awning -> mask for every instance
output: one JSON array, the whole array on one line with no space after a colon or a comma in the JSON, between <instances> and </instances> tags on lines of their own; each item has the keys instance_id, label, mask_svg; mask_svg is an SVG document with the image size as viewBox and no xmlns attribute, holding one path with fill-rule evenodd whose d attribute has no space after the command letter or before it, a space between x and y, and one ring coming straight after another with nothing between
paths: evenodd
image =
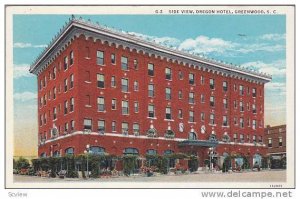
<instances>
[{"instance_id":1,"label":"awning","mask_svg":"<svg viewBox=\"0 0 300 199\"><path fill-rule=\"evenodd\" d=\"M218 145L218 141L201 140L183 140L185 141L178 142L178 146L180 147L185 146L193 146L208 147L216 147Z\"/></svg>"}]
</instances>

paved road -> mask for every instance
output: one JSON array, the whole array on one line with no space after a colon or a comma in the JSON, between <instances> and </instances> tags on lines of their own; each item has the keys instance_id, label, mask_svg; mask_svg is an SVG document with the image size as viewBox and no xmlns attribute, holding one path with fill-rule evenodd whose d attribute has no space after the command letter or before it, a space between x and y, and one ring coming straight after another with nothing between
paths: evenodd
<instances>
[{"instance_id":1,"label":"paved road","mask_svg":"<svg viewBox=\"0 0 300 199\"><path fill-rule=\"evenodd\" d=\"M48 178L44 178L33 176L28 176L14 175L14 183L22 182L34 183L36 182L41 183L45 182L46 183L58 182L63 183L70 183L74 182L78 183L87 182L286 182L286 170L273 170L271 171L250 172L234 173L227 174L219 173L202 173L192 174L170 175L164 175L149 177L136 176L126 177L110 178L88 179L89 180L81 179L70 179Z\"/></svg>"}]
</instances>

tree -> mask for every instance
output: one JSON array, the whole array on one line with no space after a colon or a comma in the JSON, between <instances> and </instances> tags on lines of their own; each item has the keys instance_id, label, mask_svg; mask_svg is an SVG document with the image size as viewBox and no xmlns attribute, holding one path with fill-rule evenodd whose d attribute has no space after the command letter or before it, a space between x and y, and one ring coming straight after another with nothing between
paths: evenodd
<instances>
[{"instance_id":1,"label":"tree","mask_svg":"<svg viewBox=\"0 0 300 199\"><path fill-rule=\"evenodd\" d=\"M20 157L16 162L16 169L20 170L21 169L28 169L28 168L30 165L28 160L22 157Z\"/></svg>"}]
</instances>

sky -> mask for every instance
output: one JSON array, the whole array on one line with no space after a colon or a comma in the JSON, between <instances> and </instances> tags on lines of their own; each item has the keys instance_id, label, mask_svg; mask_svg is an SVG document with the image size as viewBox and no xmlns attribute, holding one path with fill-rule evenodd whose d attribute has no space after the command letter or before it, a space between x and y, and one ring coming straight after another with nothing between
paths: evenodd
<instances>
[{"instance_id":1,"label":"sky","mask_svg":"<svg viewBox=\"0 0 300 199\"><path fill-rule=\"evenodd\" d=\"M286 20L284 15L274 15L270 16L256 15L183 15L130 15L81 15L85 19L91 19L92 22L98 22L102 25L129 32L147 40L191 53L235 64L253 70L267 73L272 75L273 80L265 85L265 125L278 125L286 123L286 25ZM69 18L69 15L14 15L13 20L13 75L14 115L14 155L21 155L25 156L36 155L37 151L37 133L38 129L37 120L37 83L36 76L29 73L29 66L49 43Z\"/></svg>"}]
</instances>

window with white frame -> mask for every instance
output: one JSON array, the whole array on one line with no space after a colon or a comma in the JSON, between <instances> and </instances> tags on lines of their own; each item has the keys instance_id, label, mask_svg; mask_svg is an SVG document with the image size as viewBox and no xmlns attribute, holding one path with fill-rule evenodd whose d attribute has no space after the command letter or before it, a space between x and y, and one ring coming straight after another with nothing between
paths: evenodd
<instances>
[{"instance_id":1,"label":"window with white frame","mask_svg":"<svg viewBox=\"0 0 300 199\"><path fill-rule=\"evenodd\" d=\"M122 56L121 59L121 66L122 70L128 70L128 58L124 56Z\"/></svg>"},{"instance_id":2,"label":"window with white frame","mask_svg":"<svg viewBox=\"0 0 300 199\"><path fill-rule=\"evenodd\" d=\"M223 118L223 126L228 126L228 116L224 115Z\"/></svg>"},{"instance_id":3,"label":"window with white frame","mask_svg":"<svg viewBox=\"0 0 300 199\"><path fill-rule=\"evenodd\" d=\"M172 78L172 72L170 68L165 68L165 77L167 80L171 80Z\"/></svg>"},{"instance_id":4,"label":"window with white frame","mask_svg":"<svg viewBox=\"0 0 300 199\"><path fill-rule=\"evenodd\" d=\"M104 52L99 50L97 52L97 65L104 65Z\"/></svg>"},{"instance_id":5,"label":"window with white frame","mask_svg":"<svg viewBox=\"0 0 300 199\"><path fill-rule=\"evenodd\" d=\"M98 111L102 112L105 111L105 101L104 97L98 97L97 100L97 105Z\"/></svg>"},{"instance_id":6,"label":"window with white frame","mask_svg":"<svg viewBox=\"0 0 300 199\"><path fill-rule=\"evenodd\" d=\"M243 112L244 110L244 105L243 101L240 101L240 111Z\"/></svg>"},{"instance_id":7,"label":"window with white frame","mask_svg":"<svg viewBox=\"0 0 300 199\"><path fill-rule=\"evenodd\" d=\"M136 135L138 135L140 131L140 128L138 123L134 123L133 126L133 133Z\"/></svg>"},{"instance_id":8,"label":"window with white frame","mask_svg":"<svg viewBox=\"0 0 300 199\"><path fill-rule=\"evenodd\" d=\"M133 63L135 71L136 70L138 69L138 60L136 59L134 59Z\"/></svg>"},{"instance_id":9,"label":"window with white frame","mask_svg":"<svg viewBox=\"0 0 300 199\"><path fill-rule=\"evenodd\" d=\"M182 109L179 109L178 112L178 118L181 119L183 118L183 114Z\"/></svg>"},{"instance_id":10,"label":"window with white frame","mask_svg":"<svg viewBox=\"0 0 300 199\"><path fill-rule=\"evenodd\" d=\"M148 107L148 117L150 118L154 118L155 116L155 109L153 104L149 104Z\"/></svg>"},{"instance_id":11,"label":"window with white frame","mask_svg":"<svg viewBox=\"0 0 300 199\"><path fill-rule=\"evenodd\" d=\"M105 120L98 120L98 130L97 128L98 132L104 133L105 131Z\"/></svg>"},{"instance_id":12,"label":"window with white frame","mask_svg":"<svg viewBox=\"0 0 300 199\"><path fill-rule=\"evenodd\" d=\"M244 143L244 134L240 134L240 142L243 143Z\"/></svg>"},{"instance_id":13,"label":"window with white frame","mask_svg":"<svg viewBox=\"0 0 300 199\"><path fill-rule=\"evenodd\" d=\"M75 122L76 121L72 120L71 119L70 124L71 129L69 130L74 130L75 128Z\"/></svg>"},{"instance_id":14,"label":"window with white frame","mask_svg":"<svg viewBox=\"0 0 300 199\"><path fill-rule=\"evenodd\" d=\"M150 97L154 97L154 85L153 84L149 84L148 87L148 96Z\"/></svg>"},{"instance_id":15,"label":"window with white frame","mask_svg":"<svg viewBox=\"0 0 300 199\"><path fill-rule=\"evenodd\" d=\"M154 76L154 65L151 63L149 63L148 66L148 75L150 76Z\"/></svg>"},{"instance_id":16,"label":"window with white frame","mask_svg":"<svg viewBox=\"0 0 300 199\"><path fill-rule=\"evenodd\" d=\"M189 111L189 122L195 122L194 115L194 111Z\"/></svg>"},{"instance_id":17,"label":"window with white frame","mask_svg":"<svg viewBox=\"0 0 300 199\"><path fill-rule=\"evenodd\" d=\"M182 71L179 71L178 76L181 81L183 79L183 75Z\"/></svg>"},{"instance_id":18,"label":"window with white frame","mask_svg":"<svg viewBox=\"0 0 300 199\"><path fill-rule=\"evenodd\" d=\"M268 138L268 147L270 147L271 149L272 145L272 138Z\"/></svg>"},{"instance_id":19,"label":"window with white frame","mask_svg":"<svg viewBox=\"0 0 300 199\"><path fill-rule=\"evenodd\" d=\"M116 83L115 76L112 76L111 79L111 87L116 87Z\"/></svg>"},{"instance_id":20,"label":"window with white frame","mask_svg":"<svg viewBox=\"0 0 300 199\"><path fill-rule=\"evenodd\" d=\"M200 80L201 85L204 85L204 78L205 80L204 76L201 75Z\"/></svg>"},{"instance_id":21,"label":"window with white frame","mask_svg":"<svg viewBox=\"0 0 300 199\"><path fill-rule=\"evenodd\" d=\"M111 109L114 110L118 109L117 108L117 100L116 99L112 99L112 105Z\"/></svg>"},{"instance_id":22,"label":"window with white frame","mask_svg":"<svg viewBox=\"0 0 300 199\"><path fill-rule=\"evenodd\" d=\"M214 90L215 88L215 80L211 78L210 81L210 89Z\"/></svg>"},{"instance_id":23,"label":"window with white frame","mask_svg":"<svg viewBox=\"0 0 300 199\"><path fill-rule=\"evenodd\" d=\"M122 92L128 92L128 79L126 79L122 78L121 82L122 86Z\"/></svg>"},{"instance_id":24,"label":"window with white frame","mask_svg":"<svg viewBox=\"0 0 300 199\"><path fill-rule=\"evenodd\" d=\"M55 106L53 109L53 120L57 119L57 110Z\"/></svg>"},{"instance_id":25,"label":"window with white frame","mask_svg":"<svg viewBox=\"0 0 300 199\"><path fill-rule=\"evenodd\" d=\"M74 61L74 54L72 50L70 53L70 66L73 65Z\"/></svg>"},{"instance_id":26,"label":"window with white frame","mask_svg":"<svg viewBox=\"0 0 300 199\"><path fill-rule=\"evenodd\" d=\"M122 134L127 135L128 135L129 127L127 122L122 122L121 126L122 128Z\"/></svg>"},{"instance_id":27,"label":"window with white frame","mask_svg":"<svg viewBox=\"0 0 300 199\"><path fill-rule=\"evenodd\" d=\"M256 109L256 105L254 104L252 104L252 111L255 115L257 113Z\"/></svg>"},{"instance_id":28,"label":"window with white frame","mask_svg":"<svg viewBox=\"0 0 300 199\"><path fill-rule=\"evenodd\" d=\"M129 113L129 108L128 101L122 100L122 115L128 115Z\"/></svg>"},{"instance_id":29,"label":"window with white frame","mask_svg":"<svg viewBox=\"0 0 300 199\"><path fill-rule=\"evenodd\" d=\"M111 54L111 63L114 64L116 63L116 59L115 54Z\"/></svg>"},{"instance_id":30,"label":"window with white frame","mask_svg":"<svg viewBox=\"0 0 300 199\"><path fill-rule=\"evenodd\" d=\"M190 73L189 74L189 83L190 85L194 85L195 81L194 78L194 74Z\"/></svg>"},{"instance_id":31,"label":"window with white frame","mask_svg":"<svg viewBox=\"0 0 300 199\"><path fill-rule=\"evenodd\" d=\"M70 98L70 112L73 112L74 110L74 97Z\"/></svg>"},{"instance_id":32,"label":"window with white frame","mask_svg":"<svg viewBox=\"0 0 300 199\"><path fill-rule=\"evenodd\" d=\"M200 97L201 103L205 103L205 98L204 94L201 94Z\"/></svg>"},{"instance_id":33,"label":"window with white frame","mask_svg":"<svg viewBox=\"0 0 300 199\"><path fill-rule=\"evenodd\" d=\"M189 92L189 102L190 104L194 104L195 100L194 99L194 92Z\"/></svg>"},{"instance_id":34,"label":"window with white frame","mask_svg":"<svg viewBox=\"0 0 300 199\"><path fill-rule=\"evenodd\" d=\"M256 120L252 120L252 129L254 129L255 130L257 126L257 121Z\"/></svg>"},{"instance_id":35,"label":"window with white frame","mask_svg":"<svg viewBox=\"0 0 300 199\"><path fill-rule=\"evenodd\" d=\"M224 109L228 109L228 101L225 97L223 100L223 105Z\"/></svg>"},{"instance_id":36,"label":"window with white frame","mask_svg":"<svg viewBox=\"0 0 300 199\"><path fill-rule=\"evenodd\" d=\"M178 98L181 99L183 98L182 94L182 90L179 90L178 93Z\"/></svg>"},{"instance_id":37,"label":"window with white frame","mask_svg":"<svg viewBox=\"0 0 300 199\"><path fill-rule=\"evenodd\" d=\"M64 114L67 114L68 112L68 101L65 101L64 104Z\"/></svg>"},{"instance_id":38,"label":"window with white frame","mask_svg":"<svg viewBox=\"0 0 300 199\"><path fill-rule=\"evenodd\" d=\"M241 117L240 120L240 128L244 128L244 118Z\"/></svg>"},{"instance_id":39,"label":"window with white frame","mask_svg":"<svg viewBox=\"0 0 300 199\"><path fill-rule=\"evenodd\" d=\"M245 86L241 85L239 87L239 93L240 95L244 95L244 87Z\"/></svg>"},{"instance_id":40,"label":"window with white frame","mask_svg":"<svg viewBox=\"0 0 300 199\"><path fill-rule=\"evenodd\" d=\"M134 81L134 91L138 91L139 89L138 81Z\"/></svg>"},{"instance_id":41,"label":"window with white frame","mask_svg":"<svg viewBox=\"0 0 300 199\"><path fill-rule=\"evenodd\" d=\"M256 88L253 88L252 91L252 97L256 97Z\"/></svg>"},{"instance_id":42,"label":"window with white frame","mask_svg":"<svg viewBox=\"0 0 300 199\"><path fill-rule=\"evenodd\" d=\"M170 100L171 98L171 88L165 88L165 94L166 100Z\"/></svg>"},{"instance_id":43,"label":"window with white frame","mask_svg":"<svg viewBox=\"0 0 300 199\"><path fill-rule=\"evenodd\" d=\"M171 108L172 107L166 107L165 112L165 119L172 119Z\"/></svg>"},{"instance_id":44,"label":"window with white frame","mask_svg":"<svg viewBox=\"0 0 300 199\"><path fill-rule=\"evenodd\" d=\"M64 70L67 70L68 66L68 56L65 56L64 59Z\"/></svg>"},{"instance_id":45,"label":"window with white frame","mask_svg":"<svg viewBox=\"0 0 300 199\"><path fill-rule=\"evenodd\" d=\"M111 125L112 127L112 132L116 132L116 121L112 121Z\"/></svg>"},{"instance_id":46,"label":"window with white frame","mask_svg":"<svg viewBox=\"0 0 300 199\"><path fill-rule=\"evenodd\" d=\"M88 129L92 130L92 120L90 119L86 119L88 118L84 119L84 129Z\"/></svg>"},{"instance_id":47,"label":"window with white frame","mask_svg":"<svg viewBox=\"0 0 300 199\"><path fill-rule=\"evenodd\" d=\"M215 116L212 112L210 115L210 124L214 125L215 123Z\"/></svg>"},{"instance_id":48,"label":"window with white frame","mask_svg":"<svg viewBox=\"0 0 300 199\"><path fill-rule=\"evenodd\" d=\"M66 79L64 79L64 92L67 92L68 88L68 80Z\"/></svg>"},{"instance_id":49,"label":"window with white frame","mask_svg":"<svg viewBox=\"0 0 300 199\"><path fill-rule=\"evenodd\" d=\"M100 88L104 88L105 86L105 82L104 75L102 74L97 74L97 87Z\"/></svg>"},{"instance_id":50,"label":"window with white frame","mask_svg":"<svg viewBox=\"0 0 300 199\"><path fill-rule=\"evenodd\" d=\"M139 103L138 102L134 102L134 112L137 113L139 112Z\"/></svg>"},{"instance_id":51,"label":"window with white frame","mask_svg":"<svg viewBox=\"0 0 300 199\"><path fill-rule=\"evenodd\" d=\"M213 107L215 106L215 97L214 96L210 96L210 106Z\"/></svg>"},{"instance_id":52,"label":"window with white frame","mask_svg":"<svg viewBox=\"0 0 300 199\"><path fill-rule=\"evenodd\" d=\"M73 88L74 86L74 75L72 73L70 76L70 88Z\"/></svg>"},{"instance_id":53,"label":"window with white frame","mask_svg":"<svg viewBox=\"0 0 300 199\"><path fill-rule=\"evenodd\" d=\"M200 114L201 121L204 121L205 119L205 114L206 113L202 112Z\"/></svg>"},{"instance_id":54,"label":"window with white frame","mask_svg":"<svg viewBox=\"0 0 300 199\"><path fill-rule=\"evenodd\" d=\"M223 81L223 90L225 93L228 89L228 85L227 81Z\"/></svg>"}]
</instances>

